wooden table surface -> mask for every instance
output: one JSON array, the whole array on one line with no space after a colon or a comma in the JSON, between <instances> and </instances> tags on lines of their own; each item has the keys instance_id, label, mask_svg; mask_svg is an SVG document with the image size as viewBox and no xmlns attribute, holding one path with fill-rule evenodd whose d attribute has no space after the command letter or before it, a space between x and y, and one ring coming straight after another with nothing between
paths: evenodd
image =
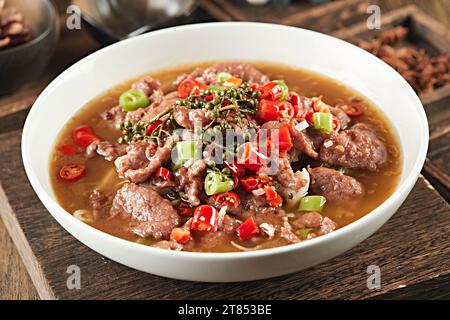
<instances>
[{"instance_id":1,"label":"wooden table surface","mask_svg":"<svg viewBox=\"0 0 450 320\"><path fill-rule=\"evenodd\" d=\"M69 32L63 28L61 34L60 42L56 53L49 66L46 74L36 83L29 85L27 89L27 93L34 92L32 96L28 95L21 97L17 92L12 100L7 97L0 98L0 117L7 113L8 115L2 119L0 130L0 134L20 129L30 106L34 99L50 80L75 61L95 50L100 47L84 30ZM37 293L26 270L18 253L1 220L0 221L0 299L38 299ZM383 10L392 9L407 4L416 4L429 14L441 22L450 27L450 7L447 0L435 0L431 1L413 0L381 0ZM60 12L64 12L67 5L65 0L60 1L56 0ZM15 108L20 112L12 113L9 112ZM398 298L402 296L396 294L391 298Z\"/></svg>"}]
</instances>

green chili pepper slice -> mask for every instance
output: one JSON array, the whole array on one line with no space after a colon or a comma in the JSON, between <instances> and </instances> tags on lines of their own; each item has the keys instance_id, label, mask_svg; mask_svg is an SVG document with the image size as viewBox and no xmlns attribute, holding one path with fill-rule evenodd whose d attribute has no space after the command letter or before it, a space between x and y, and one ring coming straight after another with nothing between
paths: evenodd
<instances>
[{"instance_id":1,"label":"green chili pepper slice","mask_svg":"<svg viewBox=\"0 0 450 320\"><path fill-rule=\"evenodd\" d=\"M230 73L226 72L220 72L217 76L218 81L222 83L227 82L225 81L232 77Z\"/></svg>"},{"instance_id":2,"label":"green chili pepper slice","mask_svg":"<svg viewBox=\"0 0 450 320\"><path fill-rule=\"evenodd\" d=\"M306 240L308 236L308 234L313 230L310 228L303 228L301 229L296 232L300 237L302 240Z\"/></svg>"},{"instance_id":3,"label":"green chili pepper slice","mask_svg":"<svg viewBox=\"0 0 450 320\"><path fill-rule=\"evenodd\" d=\"M119 103L123 110L128 112L129 111L134 111L140 108L141 108L145 107L149 105L149 100L145 93L140 90L132 89L123 93L119 98Z\"/></svg>"},{"instance_id":4,"label":"green chili pepper slice","mask_svg":"<svg viewBox=\"0 0 450 320\"><path fill-rule=\"evenodd\" d=\"M193 159L196 160L201 158L200 155L201 151L202 150L197 148L198 145L195 140L189 140L185 141L177 142L174 149L175 155L174 169L181 167L186 161Z\"/></svg>"},{"instance_id":5,"label":"green chili pepper slice","mask_svg":"<svg viewBox=\"0 0 450 320\"><path fill-rule=\"evenodd\" d=\"M274 80L272 81L276 83L281 87L282 91L282 95L280 99L279 98L279 102L284 101L289 97L289 89L285 82L281 80Z\"/></svg>"},{"instance_id":6,"label":"green chili pepper slice","mask_svg":"<svg viewBox=\"0 0 450 320\"><path fill-rule=\"evenodd\" d=\"M225 192L231 191L234 187L234 183L233 179L230 178L223 174L216 172L210 172L206 175L204 185L205 193L209 196Z\"/></svg>"},{"instance_id":7,"label":"green chili pepper slice","mask_svg":"<svg viewBox=\"0 0 450 320\"><path fill-rule=\"evenodd\" d=\"M319 112L315 112L313 115L313 121L314 127L315 129L325 133L329 133L333 131L333 115L330 113Z\"/></svg>"},{"instance_id":8,"label":"green chili pepper slice","mask_svg":"<svg viewBox=\"0 0 450 320\"><path fill-rule=\"evenodd\" d=\"M324 206L326 202L326 198L323 196L314 195L316 196L306 196L301 199L299 207L299 211L311 211L322 212Z\"/></svg>"}]
</instances>

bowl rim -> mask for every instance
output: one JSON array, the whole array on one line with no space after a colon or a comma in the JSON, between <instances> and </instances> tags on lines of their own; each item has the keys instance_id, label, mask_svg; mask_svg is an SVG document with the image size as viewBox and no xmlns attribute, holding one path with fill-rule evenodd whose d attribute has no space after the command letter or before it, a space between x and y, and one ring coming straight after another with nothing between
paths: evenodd
<instances>
[{"instance_id":1,"label":"bowl rim","mask_svg":"<svg viewBox=\"0 0 450 320\"><path fill-rule=\"evenodd\" d=\"M49 12L50 18L48 19L46 27L44 31L30 41L19 45L14 47L3 50L0 50L0 56L5 55L22 50L26 50L27 48L32 46L46 38L55 28L55 23L58 19L55 7L51 1L47 0L41 0L41 3L45 3L45 5Z\"/></svg>"},{"instance_id":2,"label":"bowl rim","mask_svg":"<svg viewBox=\"0 0 450 320\"><path fill-rule=\"evenodd\" d=\"M162 29L121 41L101 49L80 60L67 69L49 84L36 100L35 105L40 104L52 90L58 86L73 70L105 53L112 48L129 45L128 43L146 38L150 38L155 34L163 35L167 33L180 32L192 32L197 29L212 28L226 28L230 26L244 28L248 26L262 28L274 28L280 30L295 30L300 32L311 33L342 45L355 48L370 59L374 59L382 68L388 68L390 73L396 78L415 102L414 107L419 116L420 126L417 130L420 130L419 151L412 168L390 196L376 208L357 220L328 234L310 240L278 247L242 252L197 252L165 250L137 243L114 236L99 230L79 220L62 208L55 199L42 188L38 179L32 170L31 159L25 146L30 139L29 132L30 123L36 115L36 108L31 108L24 125L21 144L22 157L26 173L34 190L51 215L61 224L55 215L71 224L77 224L80 230L99 241L144 254L153 254L171 258L185 258L210 260L247 259L265 256L289 253L306 247L317 246L338 237L349 236L352 230L360 228L364 225L375 221L380 213L396 203L401 203L415 183L419 176L425 160L429 142L428 121L422 103L412 88L401 75L383 61L364 50L348 42L331 36L307 29L268 23L252 22L211 22L209 23L191 24Z\"/></svg>"}]
</instances>

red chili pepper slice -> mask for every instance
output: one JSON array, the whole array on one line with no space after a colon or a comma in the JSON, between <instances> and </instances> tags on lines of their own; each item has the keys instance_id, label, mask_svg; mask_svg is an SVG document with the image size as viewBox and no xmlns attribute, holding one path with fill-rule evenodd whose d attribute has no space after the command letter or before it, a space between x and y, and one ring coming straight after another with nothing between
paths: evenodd
<instances>
[{"instance_id":1,"label":"red chili pepper slice","mask_svg":"<svg viewBox=\"0 0 450 320\"><path fill-rule=\"evenodd\" d=\"M177 210L178 214L183 217L190 217L193 215L194 211L194 209L188 204L184 202L182 202L178 205Z\"/></svg>"},{"instance_id":2,"label":"red chili pepper slice","mask_svg":"<svg viewBox=\"0 0 450 320\"><path fill-rule=\"evenodd\" d=\"M333 118L333 123L332 121L333 127L333 131L338 132L340 130L341 126L339 119L335 116Z\"/></svg>"},{"instance_id":3,"label":"red chili pepper slice","mask_svg":"<svg viewBox=\"0 0 450 320\"><path fill-rule=\"evenodd\" d=\"M276 200L278 196L278 194L275 190L274 187L267 187L263 190L265 191L266 200L271 201Z\"/></svg>"},{"instance_id":4,"label":"red chili pepper slice","mask_svg":"<svg viewBox=\"0 0 450 320\"><path fill-rule=\"evenodd\" d=\"M283 199L280 195L276 195L278 196L273 200L269 201L270 206L274 208L277 207L281 206L283 201Z\"/></svg>"},{"instance_id":5,"label":"red chili pepper slice","mask_svg":"<svg viewBox=\"0 0 450 320\"><path fill-rule=\"evenodd\" d=\"M305 116L305 120L311 125L314 125L314 121L313 116L314 112L312 111L308 112L307 112Z\"/></svg>"},{"instance_id":6,"label":"red chili pepper slice","mask_svg":"<svg viewBox=\"0 0 450 320\"><path fill-rule=\"evenodd\" d=\"M184 228L178 227L176 228L174 228L171 233L171 239L179 243L185 243L191 240L192 239L190 231Z\"/></svg>"},{"instance_id":7,"label":"red chili pepper slice","mask_svg":"<svg viewBox=\"0 0 450 320\"><path fill-rule=\"evenodd\" d=\"M213 200L215 201L223 206L226 206L231 209L234 209L238 207L240 202L240 198L239 195L234 192L226 192L218 194L212 196Z\"/></svg>"},{"instance_id":8,"label":"red chili pepper slice","mask_svg":"<svg viewBox=\"0 0 450 320\"><path fill-rule=\"evenodd\" d=\"M282 87L275 82L269 82L263 86L258 89L261 93L259 99L266 99L272 101L276 101L280 100L283 95L283 92Z\"/></svg>"},{"instance_id":9,"label":"red chili pepper slice","mask_svg":"<svg viewBox=\"0 0 450 320\"><path fill-rule=\"evenodd\" d=\"M86 167L84 165L78 164L72 164L70 165L66 165L62 167L59 173L61 178L68 181L75 181L79 179L84 175L86 171Z\"/></svg>"},{"instance_id":10,"label":"red chili pepper slice","mask_svg":"<svg viewBox=\"0 0 450 320\"><path fill-rule=\"evenodd\" d=\"M248 177L240 179L240 182L245 191L250 192L251 192L256 189L257 189L260 182L259 178L258 177L250 176L252 177Z\"/></svg>"},{"instance_id":11,"label":"red chili pepper slice","mask_svg":"<svg viewBox=\"0 0 450 320\"><path fill-rule=\"evenodd\" d=\"M278 129L279 146L279 150L282 151L286 151L292 148L293 145L289 129L290 128L286 125L285 125Z\"/></svg>"},{"instance_id":12,"label":"red chili pepper slice","mask_svg":"<svg viewBox=\"0 0 450 320\"><path fill-rule=\"evenodd\" d=\"M218 225L218 211L213 206L209 205L201 205L195 209L191 226L191 230L204 231L217 231Z\"/></svg>"},{"instance_id":13,"label":"red chili pepper slice","mask_svg":"<svg viewBox=\"0 0 450 320\"><path fill-rule=\"evenodd\" d=\"M81 126L74 130L72 134L72 138L75 143L79 146L83 148L85 148L95 141L100 140L93 132L92 128L89 126L84 125L86 126Z\"/></svg>"},{"instance_id":14,"label":"red chili pepper slice","mask_svg":"<svg viewBox=\"0 0 450 320\"><path fill-rule=\"evenodd\" d=\"M147 127L146 134L149 135L150 135L161 125L162 121L160 120L158 120L154 122Z\"/></svg>"},{"instance_id":15,"label":"red chili pepper slice","mask_svg":"<svg viewBox=\"0 0 450 320\"><path fill-rule=\"evenodd\" d=\"M254 146L250 143L245 143L242 147L243 149L242 154L242 158L239 162L245 166L249 170L257 172L258 171L264 166L265 156L266 155L262 154L258 148Z\"/></svg>"},{"instance_id":16,"label":"red chili pepper slice","mask_svg":"<svg viewBox=\"0 0 450 320\"><path fill-rule=\"evenodd\" d=\"M62 144L58 149L60 152L67 156L75 153L78 152L78 149L75 147L69 144Z\"/></svg>"},{"instance_id":17,"label":"red chili pepper slice","mask_svg":"<svg viewBox=\"0 0 450 320\"><path fill-rule=\"evenodd\" d=\"M155 175L158 178L160 178L164 180L165 181L173 181L174 177L172 172L166 168L162 167L161 167L156 170Z\"/></svg>"},{"instance_id":18,"label":"red chili pepper slice","mask_svg":"<svg viewBox=\"0 0 450 320\"><path fill-rule=\"evenodd\" d=\"M278 113L279 117L286 119L291 119L293 118L295 114L295 110L291 103L286 101L282 102L281 102L278 107Z\"/></svg>"},{"instance_id":19,"label":"red chili pepper slice","mask_svg":"<svg viewBox=\"0 0 450 320\"><path fill-rule=\"evenodd\" d=\"M237 229L237 233L239 237L241 240L245 240L249 239L253 237L259 233L259 229L257 225L256 225L253 217L250 217L244 221Z\"/></svg>"},{"instance_id":20,"label":"red chili pepper slice","mask_svg":"<svg viewBox=\"0 0 450 320\"><path fill-rule=\"evenodd\" d=\"M232 162L226 161L224 161L225 165L229 168L233 175L238 178L243 177L245 174L245 169L243 165Z\"/></svg>"},{"instance_id":21,"label":"red chili pepper slice","mask_svg":"<svg viewBox=\"0 0 450 320\"><path fill-rule=\"evenodd\" d=\"M195 80L191 78L187 78L182 81L181 82L178 87L178 94L179 98L184 99L189 97L195 89L200 87L200 83Z\"/></svg>"},{"instance_id":22,"label":"red chili pepper slice","mask_svg":"<svg viewBox=\"0 0 450 320\"><path fill-rule=\"evenodd\" d=\"M351 102L341 103L335 106L341 109L342 110L350 117L358 117L364 114L364 109L362 105L358 102L353 102L349 101Z\"/></svg>"}]
</instances>

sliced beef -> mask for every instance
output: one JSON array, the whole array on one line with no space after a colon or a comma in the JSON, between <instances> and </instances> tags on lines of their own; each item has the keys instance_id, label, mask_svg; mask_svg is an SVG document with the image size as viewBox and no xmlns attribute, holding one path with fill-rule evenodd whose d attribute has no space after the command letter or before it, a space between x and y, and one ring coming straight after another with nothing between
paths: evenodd
<instances>
[{"instance_id":1,"label":"sliced beef","mask_svg":"<svg viewBox=\"0 0 450 320\"><path fill-rule=\"evenodd\" d=\"M363 185L354 178L343 174L336 170L323 167L318 167L314 168L308 168L311 179L310 190L314 193L324 195L328 200L344 201L358 198L364 195L364 190Z\"/></svg>"},{"instance_id":2,"label":"sliced beef","mask_svg":"<svg viewBox=\"0 0 450 320\"><path fill-rule=\"evenodd\" d=\"M317 212L308 212L295 219L292 223L293 226L298 229L307 228L313 228L313 235L323 235L329 233L333 231L337 228L337 224L329 218L323 216ZM310 238L312 237L307 237Z\"/></svg>"},{"instance_id":3,"label":"sliced beef","mask_svg":"<svg viewBox=\"0 0 450 320\"><path fill-rule=\"evenodd\" d=\"M193 231L193 235L194 241L191 241L184 245L187 251L213 251L215 248L223 246L223 244L227 244L235 238L236 233L236 229L240 224L236 219L229 215L225 215L218 228L218 231L214 232L209 232Z\"/></svg>"},{"instance_id":4,"label":"sliced beef","mask_svg":"<svg viewBox=\"0 0 450 320\"><path fill-rule=\"evenodd\" d=\"M254 196L253 194L242 191L243 192L239 192L240 200L240 205L235 209L229 209L228 211L235 216L243 221L250 217L254 217L256 224L267 223L274 225L280 224L285 216L286 216L286 212L280 207L276 208L271 207L268 201L262 196Z\"/></svg>"},{"instance_id":5,"label":"sliced beef","mask_svg":"<svg viewBox=\"0 0 450 320\"><path fill-rule=\"evenodd\" d=\"M98 190L93 190L95 191L91 192L90 197L89 197L93 211L93 216L95 220L97 220L101 217L103 216L107 216L106 210L107 211L111 203L111 197L108 196L102 192Z\"/></svg>"},{"instance_id":6,"label":"sliced beef","mask_svg":"<svg viewBox=\"0 0 450 320\"><path fill-rule=\"evenodd\" d=\"M243 81L250 83L256 83L261 84L269 82L269 77L258 70L253 66L249 64L245 63L235 62L226 62L224 63L219 63L212 66L211 69L215 69L218 73L221 72L227 72L235 77L243 79Z\"/></svg>"},{"instance_id":7,"label":"sliced beef","mask_svg":"<svg viewBox=\"0 0 450 320\"><path fill-rule=\"evenodd\" d=\"M115 128L119 128L121 124L125 121L126 113L120 106L117 106L105 111L101 114L101 118L111 124L110 126Z\"/></svg>"},{"instance_id":8,"label":"sliced beef","mask_svg":"<svg viewBox=\"0 0 450 320\"><path fill-rule=\"evenodd\" d=\"M188 168L182 167L176 170L175 171L176 188L181 194L183 198L193 206L198 206L200 203L200 196L203 189L204 181L204 177L207 168L205 160L197 160Z\"/></svg>"},{"instance_id":9,"label":"sliced beef","mask_svg":"<svg viewBox=\"0 0 450 320\"><path fill-rule=\"evenodd\" d=\"M330 111L334 116L338 118L339 122L340 122L341 130L343 130L347 128L351 121L351 119L342 109L335 107L330 107Z\"/></svg>"},{"instance_id":10,"label":"sliced beef","mask_svg":"<svg viewBox=\"0 0 450 320\"><path fill-rule=\"evenodd\" d=\"M292 225L296 228L300 229L305 228L320 228L323 218L321 214L317 212L309 212L304 214L303 214L292 222Z\"/></svg>"},{"instance_id":11,"label":"sliced beef","mask_svg":"<svg viewBox=\"0 0 450 320\"><path fill-rule=\"evenodd\" d=\"M159 88L161 88L161 84L156 80L149 76L147 76L141 79L140 79L132 84L132 89L139 90L145 93L146 95L149 99L151 103L155 102L159 102L162 100L163 94L162 90Z\"/></svg>"},{"instance_id":12,"label":"sliced beef","mask_svg":"<svg viewBox=\"0 0 450 320\"><path fill-rule=\"evenodd\" d=\"M278 164L278 173L276 174L276 178L281 185L286 188L296 191L305 186L307 182L300 176L294 173L291 164L287 158L280 158Z\"/></svg>"},{"instance_id":13,"label":"sliced beef","mask_svg":"<svg viewBox=\"0 0 450 320\"><path fill-rule=\"evenodd\" d=\"M97 154L101 156L105 157L106 160L110 161L114 161L118 157L124 155L126 152L126 145L124 145L108 141L99 141L97 140L90 144L86 149L86 154L88 158L92 158Z\"/></svg>"},{"instance_id":14,"label":"sliced beef","mask_svg":"<svg viewBox=\"0 0 450 320\"><path fill-rule=\"evenodd\" d=\"M215 64L210 67L203 69L197 68L189 74L185 74L179 77L174 81L173 86L177 88L180 82L187 78L191 78L196 80L204 84L209 85L213 85L218 84L217 75L221 72L229 72L232 76L240 78L249 83L257 83L262 84L268 82L269 80L268 76L262 73L253 66L249 64L245 63L235 62L226 62L224 63L219 63Z\"/></svg>"},{"instance_id":15,"label":"sliced beef","mask_svg":"<svg viewBox=\"0 0 450 320\"><path fill-rule=\"evenodd\" d=\"M212 112L210 110L198 109L190 109L184 106L176 106L173 112L173 116L176 122L181 126L187 129L193 129L197 126L203 127L209 123L210 123L213 118Z\"/></svg>"},{"instance_id":16,"label":"sliced beef","mask_svg":"<svg viewBox=\"0 0 450 320\"><path fill-rule=\"evenodd\" d=\"M164 146L156 148L156 144L147 140L133 141L127 148L127 153L114 161L116 169L120 177L125 178L135 183L145 182L153 173L167 161L170 159L172 147L171 139L169 139Z\"/></svg>"},{"instance_id":17,"label":"sliced beef","mask_svg":"<svg viewBox=\"0 0 450 320\"><path fill-rule=\"evenodd\" d=\"M280 237L285 239L286 240L290 243L297 243L301 241L301 240L291 229L284 227L280 227L279 231L279 235Z\"/></svg>"},{"instance_id":18,"label":"sliced beef","mask_svg":"<svg viewBox=\"0 0 450 320\"><path fill-rule=\"evenodd\" d=\"M113 201L112 207L110 212L112 217L120 215L129 215L133 220L131 224L131 231L136 234L142 237L152 237L156 239L169 239L172 229L180 223L179 217L176 211L172 206L169 200L162 198L156 191L151 188L140 186L133 183L128 183L119 189Z\"/></svg>"},{"instance_id":19,"label":"sliced beef","mask_svg":"<svg viewBox=\"0 0 450 320\"><path fill-rule=\"evenodd\" d=\"M319 155L319 159L329 164L341 166L346 168L367 169L365 170L376 171L386 163L388 154L385 146L382 141L378 138L375 131L369 124L359 123L348 129L340 132L331 136L321 147ZM331 141L331 145L328 145L329 141Z\"/></svg>"},{"instance_id":20,"label":"sliced beef","mask_svg":"<svg viewBox=\"0 0 450 320\"><path fill-rule=\"evenodd\" d=\"M318 159L318 153L313 141L310 136L307 132L306 130L299 131L295 129L294 128L291 132L291 136L293 141L293 148L296 150L301 152L314 159Z\"/></svg>"}]
</instances>

